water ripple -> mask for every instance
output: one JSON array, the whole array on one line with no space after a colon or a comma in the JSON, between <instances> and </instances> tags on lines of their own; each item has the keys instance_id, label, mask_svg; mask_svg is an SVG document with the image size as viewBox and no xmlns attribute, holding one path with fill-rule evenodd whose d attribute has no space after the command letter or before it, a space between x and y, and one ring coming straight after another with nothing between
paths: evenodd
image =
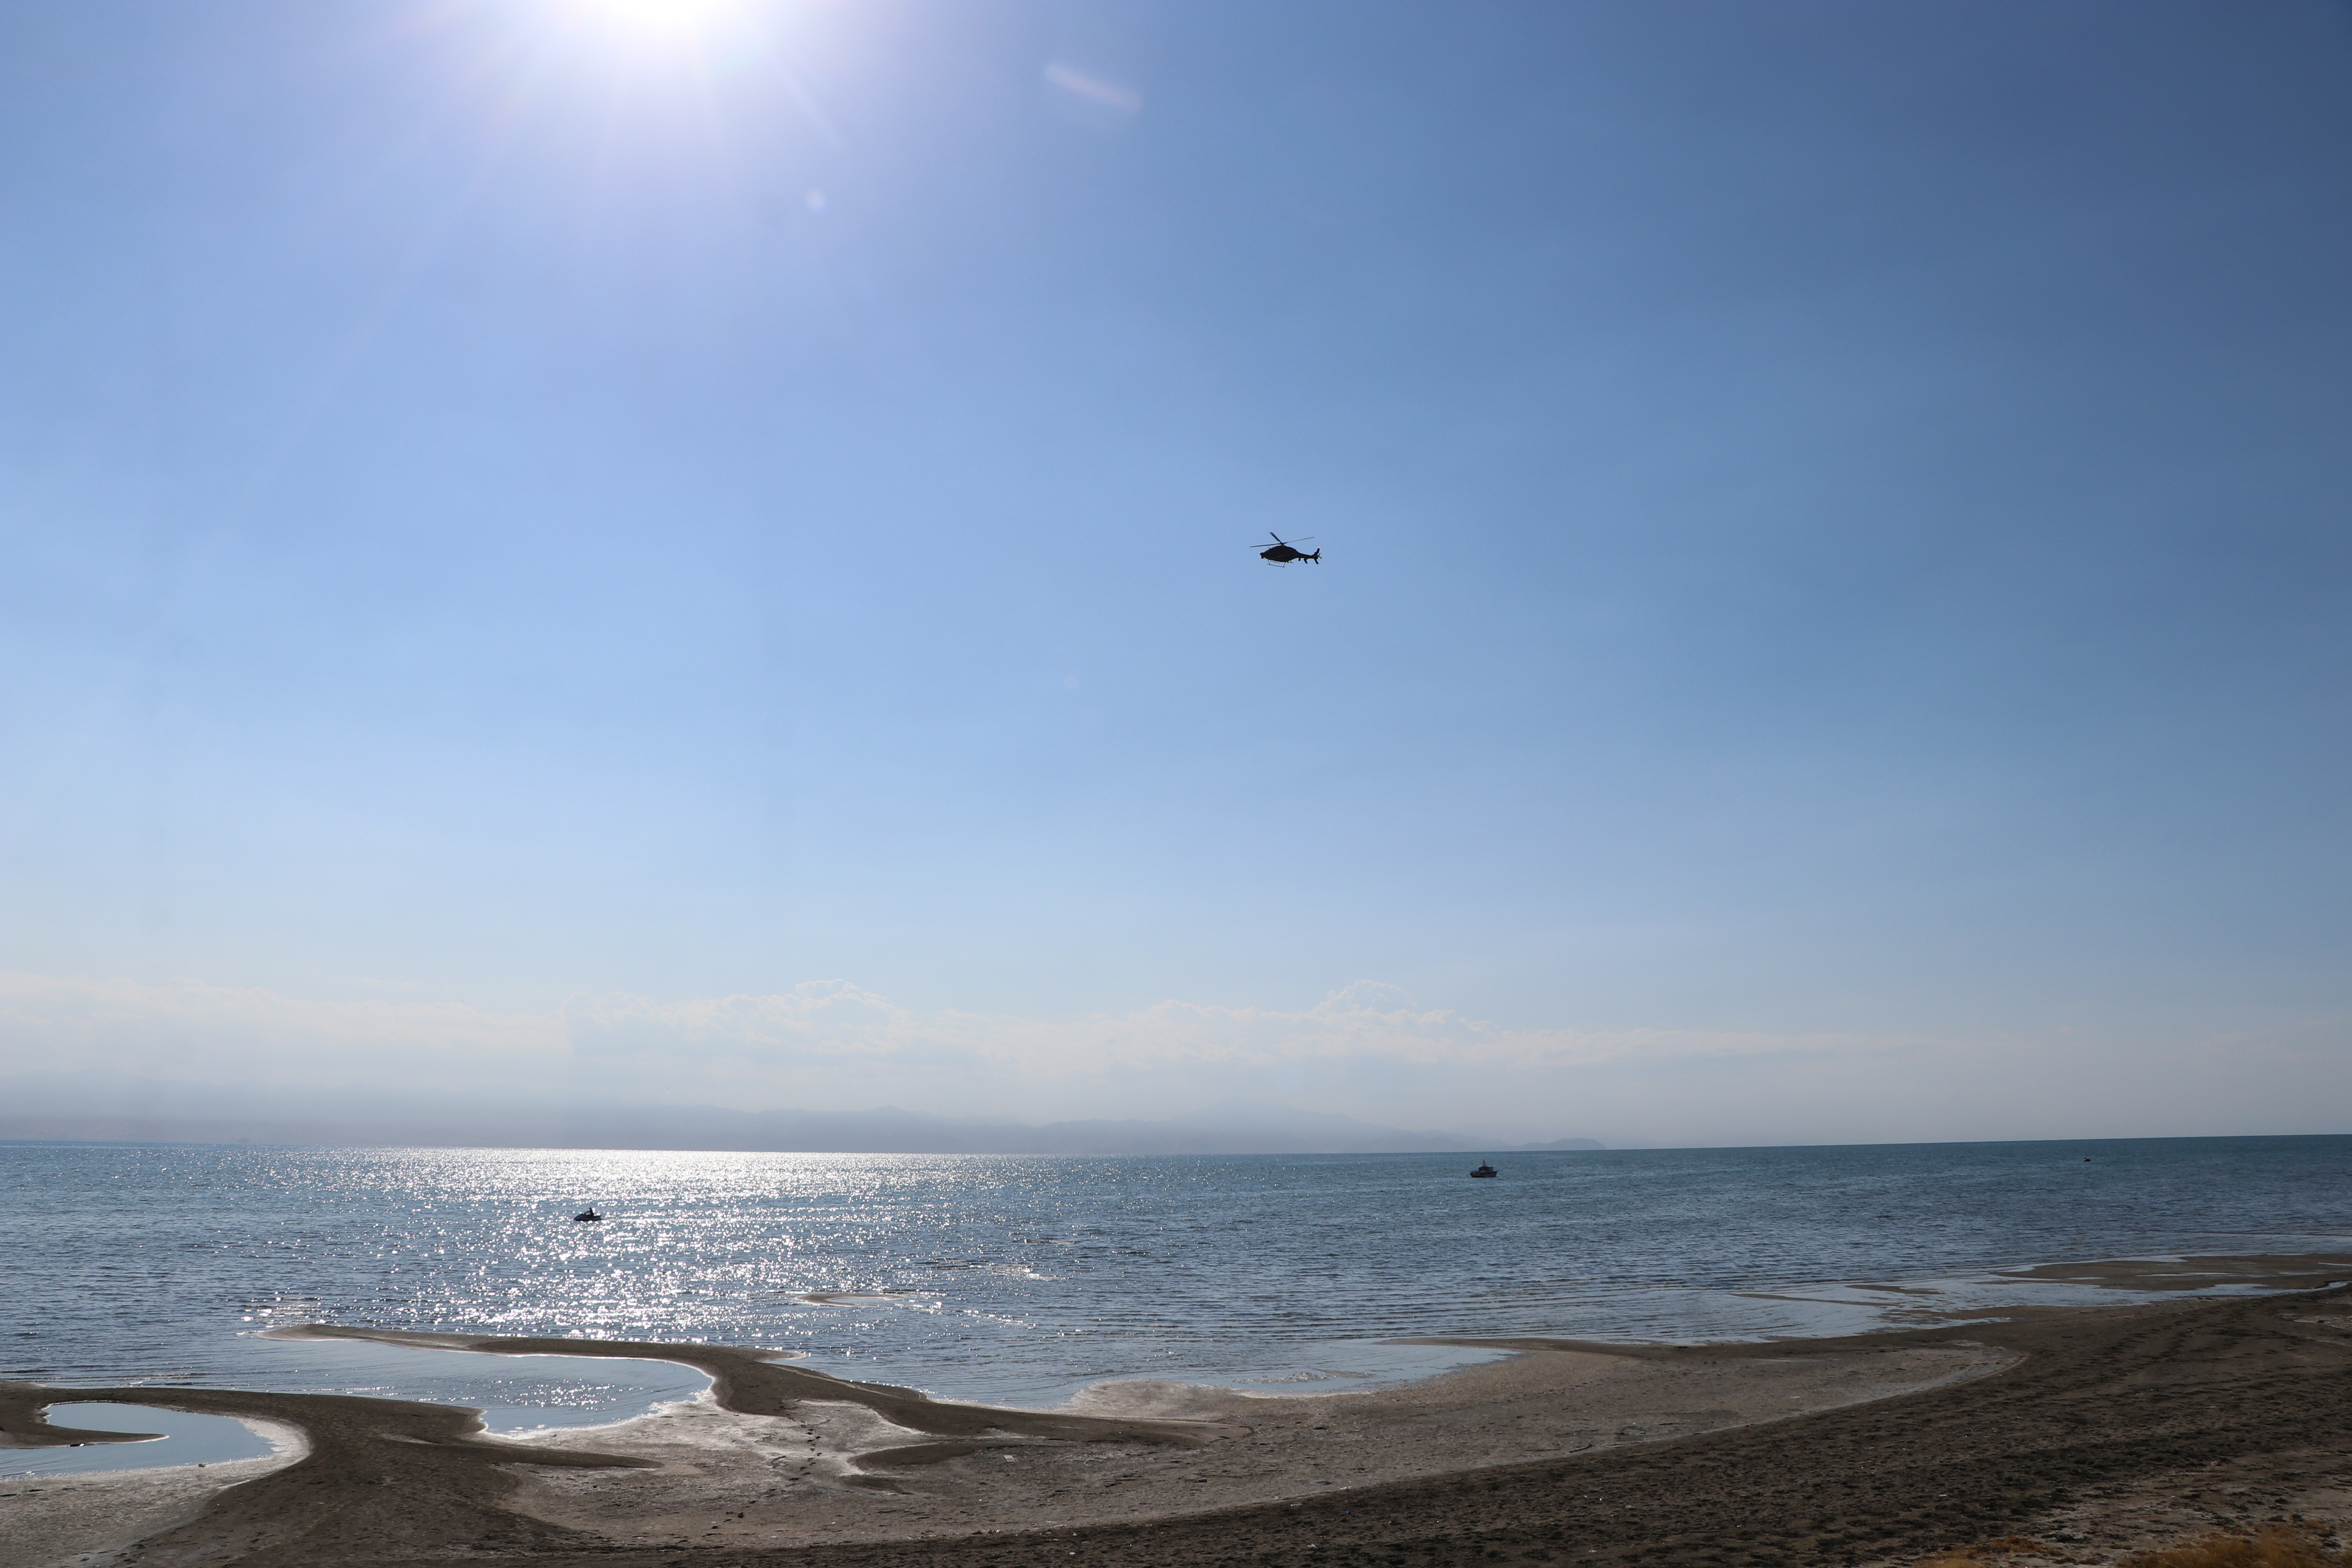
<instances>
[{"instance_id":1,"label":"water ripple","mask_svg":"<svg viewBox=\"0 0 2352 1568\"><path fill-rule=\"evenodd\" d=\"M317 1320L373 1326L723 1342L800 1349L820 1367L964 1397L1037 1404L1115 1375L1308 1382L1361 1372L1353 1347L1387 1336L1448 1334L1678 1339L1853 1331L1901 1321L1922 1306L2084 1299L2086 1289L1995 1279L1991 1269L2066 1258L2256 1249L2339 1249L2352 1235L2352 1138L1512 1154L1500 1182L1470 1182L1451 1155L1155 1159L0 1144L11 1197L12 1330L0 1374L59 1381L170 1380L327 1387L332 1376L250 1336L268 1324ZM1849 1289L1892 1282L1916 1285L1932 1297ZM591 1204L607 1217L593 1226L570 1217Z\"/></svg>"}]
</instances>

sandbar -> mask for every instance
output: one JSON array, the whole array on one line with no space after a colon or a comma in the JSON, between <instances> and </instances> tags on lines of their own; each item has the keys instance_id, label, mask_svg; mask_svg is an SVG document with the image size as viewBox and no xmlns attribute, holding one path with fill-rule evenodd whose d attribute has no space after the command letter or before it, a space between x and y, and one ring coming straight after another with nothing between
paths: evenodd
<instances>
[{"instance_id":1,"label":"sandbar","mask_svg":"<svg viewBox=\"0 0 2352 1568\"><path fill-rule=\"evenodd\" d=\"M287 1459L0 1485L0 1527L13 1568L148 1563L190 1568L482 1563L585 1568L966 1565L1358 1562L1431 1564L1548 1562L1892 1565L1973 1542L2006 1541L2017 1568L2100 1561L2200 1524L2300 1514L2314 1530L2343 1529L2352 1477L2352 1316L2341 1289L2081 1309L1878 1334L1737 1344L1633 1345L1537 1339L1465 1341L1519 1353L1401 1388L1295 1396L1139 1380L1099 1384L1057 1411L1019 1411L932 1399L914 1390L831 1378L761 1348L400 1332L317 1325L298 1331L482 1353L647 1356L699 1367L714 1379L709 1394L625 1422L517 1443L488 1436L466 1410L412 1402L213 1389L0 1387L0 1429L20 1442L49 1439L34 1414L46 1400L115 1400L263 1418L300 1431L305 1450ZM2332 1258L2242 1260L2266 1282L2352 1273ZM2223 1273L2222 1260L2196 1259L2176 1272Z\"/></svg>"}]
</instances>

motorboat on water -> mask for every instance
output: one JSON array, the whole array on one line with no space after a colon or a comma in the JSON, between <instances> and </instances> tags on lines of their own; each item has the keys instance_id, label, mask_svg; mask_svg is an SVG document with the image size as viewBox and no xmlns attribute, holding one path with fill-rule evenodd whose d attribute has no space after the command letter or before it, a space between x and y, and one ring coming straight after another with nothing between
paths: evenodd
<instances>
[{"instance_id":1,"label":"motorboat on water","mask_svg":"<svg viewBox=\"0 0 2352 1568\"><path fill-rule=\"evenodd\" d=\"M1469 1173L1472 1178L1497 1178L1500 1173L1489 1163L1483 1163Z\"/></svg>"},{"instance_id":2,"label":"motorboat on water","mask_svg":"<svg viewBox=\"0 0 2352 1568\"><path fill-rule=\"evenodd\" d=\"M596 1223L602 1221L603 1216L592 1208L573 1215L573 1223Z\"/></svg>"}]
</instances>

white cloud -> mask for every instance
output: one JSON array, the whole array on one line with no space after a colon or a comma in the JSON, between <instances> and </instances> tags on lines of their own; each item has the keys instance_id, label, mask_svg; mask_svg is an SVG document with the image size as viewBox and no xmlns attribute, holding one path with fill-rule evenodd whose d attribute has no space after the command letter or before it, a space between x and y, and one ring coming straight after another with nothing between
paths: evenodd
<instances>
[{"instance_id":1,"label":"white cloud","mask_svg":"<svg viewBox=\"0 0 2352 1568\"><path fill-rule=\"evenodd\" d=\"M1612 1062L1800 1055L1870 1048L1861 1040L1658 1030L1612 1033L1509 1029L1446 1010L1421 1009L1395 987L1360 983L1302 1012L1170 1001L1129 1013L1055 1019L913 1010L844 981L806 983L789 992L663 1003L625 994L574 998L550 1014L511 1014L452 1003L303 1000L253 987L0 974L0 1071L92 1068L163 1078L462 1089L519 1083L647 1092L674 1102L718 1098L736 1106L832 1109L889 1102L913 1109L1019 1115L1154 1115L1216 1098L1334 1089L1354 1114L1399 1115L1414 1100L1382 1106L1366 1081L1429 1077L1475 1087L1455 1113L1472 1113L1479 1099L1509 1100L1509 1080Z\"/></svg>"},{"instance_id":2,"label":"white cloud","mask_svg":"<svg viewBox=\"0 0 2352 1568\"><path fill-rule=\"evenodd\" d=\"M1363 1058L1419 1066L1515 1068L1591 1064L1631 1058L1807 1054L1868 1047L1860 1037L1660 1030L1608 1032L1509 1029L1445 1010L1420 1010L1396 987L1360 982L1301 1012L1167 1001L1136 1012L1051 1021L950 1012L920 1015L842 981L804 984L791 993L658 1004L628 995L574 1000L562 1013L577 1049L598 1057L655 1052L773 1062L846 1056L911 1061L962 1060L1012 1070L1093 1073L1203 1065L1266 1066Z\"/></svg>"},{"instance_id":3,"label":"white cloud","mask_svg":"<svg viewBox=\"0 0 2352 1568\"><path fill-rule=\"evenodd\" d=\"M1394 987L1360 983L1302 1012L1167 1001L1134 1012L1054 1020L908 1009L850 984L806 984L789 993L661 1004L626 995L574 1000L562 1012L575 1050L616 1081L704 1081L732 1104L833 1107L888 1102L913 1109L1024 1117L1163 1115L1219 1099L1276 1099L1399 1125L1507 1124L1536 1136L1590 1135L1578 1110L1580 1078L1629 1068L1651 1072L1732 1059L1763 1062L1901 1049L1905 1043L1852 1037L1664 1030L1512 1029L1444 1010L1422 1009Z\"/></svg>"},{"instance_id":4,"label":"white cloud","mask_svg":"<svg viewBox=\"0 0 2352 1568\"><path fill-rule=\"evenodd\" d=\"M559 1020L446 1003L302 1000L259 988L227 988L188 978L158 983L0 973L0 1068L16 1072L100 1068L160 1077L346 1082L370 1077L431 1078L437 1072L497 1072L508 1068L542 1068L571 1054Z\"/></svg>"},{"instance_id":5,"label":"white cloud","mask_svg":"<svg viewBox=\"0 0 2352 1568\"><path fill-rule=\"evenodd\" d=\"M161 1080L392 1089L452 1095L501 1089L751 1109L849 1110L888 1104L929 1113L1015 1118L1164 1117L1222 1100L1275 1100L1413 1129L1475 1128L1529 1139L1589 1134L1614 1142L1777 1142L2329 1130L2280 1118L2279 1107L2352 1103L2341 1023L2319 1022L2294 1037L2211 1037L2152 1045L2074 1036L1972 1041L1666 1029L1514 1028L1417 1005L1396 987L1359 983L1297 1012L1171 1000L1131 1012L1054 1019L910 1009L845 981L811 982L785 993L666 1002L623 994L575 998L550 1013L506 1013L455 1003L303 1000L260 989L0 973L0 1074L91 1068Z\"/></svg>"}]
</instances>

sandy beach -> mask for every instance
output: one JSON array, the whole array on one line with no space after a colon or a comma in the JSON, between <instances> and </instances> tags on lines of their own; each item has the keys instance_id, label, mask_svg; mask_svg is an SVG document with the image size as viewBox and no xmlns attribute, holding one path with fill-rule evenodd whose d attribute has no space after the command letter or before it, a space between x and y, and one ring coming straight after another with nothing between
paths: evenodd
<instances>
[{"instance_id":1,"label":"sandy beach","mask_svg":"<svg viewBox=\"0 0 2352 1568\"><path fill-rule=\"evenodd\" d=\"M421 1334L320 1326L287 1331L486 1352L651 1356L698 1366L714 1378L709 1395L638 1419L518 1443L485 1436L466 1411L405 1401L215 1389L0 1387L0 1429L16 1445L104 1436L47 1428L37 1413L50 1398L144 1404L256 1419L300 1437L285 1456L222 1465L0 1483L0 1532L11 1568L481 1562L596 1565L899 1564L1607 1562L1888 1565L1990 1542L2011 1568L2104 1562L2210 1529L2298 1520L2322 1536L2352 1526L2352 1305L2343 1287L2352 1258L2234 1258L2076 1266L2049 1278L2147 1289L2261 1283L2280 1293L2102 1309L2058 1309L1858 1337L1695 1346L1642 1346L1549 1340L1466 1341L1518 1354L1394 1390L1283 1397L1146 1381L1104 1384L1058 1411L1008 1411L831 1378L765 1351L719 1346Z\"/></svg>"}]
</instances>

